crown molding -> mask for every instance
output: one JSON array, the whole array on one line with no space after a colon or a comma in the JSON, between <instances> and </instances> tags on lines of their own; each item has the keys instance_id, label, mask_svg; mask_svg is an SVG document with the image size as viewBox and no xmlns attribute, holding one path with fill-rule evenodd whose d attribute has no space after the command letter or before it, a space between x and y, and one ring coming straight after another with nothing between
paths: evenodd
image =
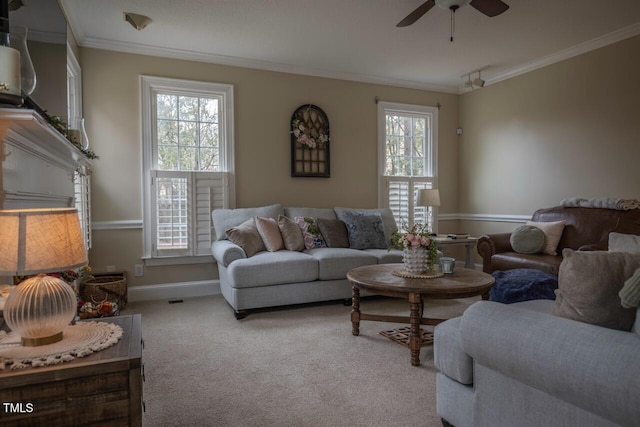
<instances>
[{"instance_id":1,"label":"crown molding","mask_svg":"<svg viewBox=\"0 0 640 427\"><path fill-rule=\"evenodd\" d=\"M566 49L557 52L522 65L515 67L503 72L485 78L485 87L553 64L609 45L613 44L640 34L640 22L629 26ZM459 88L459 94L470 92L472 90L461 85Z\"/></svg>"},{"instance_id":2,"label":"crown molding","mask_svg":"<svg viewBox=\"0 0 640 427\"><path fill-rule=\"evenodd\" d=\"M454 86L438 85L399 79L392 79L375 76L312 68L298 66L222 55L153 46L141 44L126 43L94 38L84 38L79 44L84 47L159 57L201 62L269 71L341 80L354 81L364 83L407 88L454 94L458 94L458 88Z\"/></svg>"},{"instance_id":3,"label":"crown molding","mask_svg":"<svg viewBox=\"0 0 640 427\"><path fill-rule=\"evenodd\" d=\"M91 48L143 55L154 56L261 70L325 78L353 81L364 83L454 94L462 94L472 91L462 85L451 86L425 83L401 79L394 79L375 76L312 68L237 57L131 43L127 43L95 38L88 38L73 23L73 17L67 14L71 29L80 46ZM640 22L555 53L492 75L485 75L485 87L553 64L612 44L640 34Z\"/></svg>"}]
</instances>

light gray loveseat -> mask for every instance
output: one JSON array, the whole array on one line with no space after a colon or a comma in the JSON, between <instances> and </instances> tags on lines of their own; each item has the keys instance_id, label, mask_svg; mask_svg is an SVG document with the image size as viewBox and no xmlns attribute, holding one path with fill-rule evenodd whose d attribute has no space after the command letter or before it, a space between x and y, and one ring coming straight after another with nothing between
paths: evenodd
<instances>
[{"instance_id":1,"label":"light gray loveseat","mask_svg":"<svg viewBox=\"0 0 640 427\"><path fill-rule=\"evenodd\" d=\"M458 427L475 426L532 426L590 427L595 426L640 426L640 311L637 307L640 290L640 251L628 249L622 244L620 250L606 251L576 251L564 249L555 300L533 300L508 305L486 301L477 302L468 308L462 316L442 323L435 328L434 362L439 371L437 375L437 410L442 419ZM629 235L630 240L639 239Z\"/></svg>"},{"instance_id":2,"label":"light gray loveseat","mask_svg":"<svg viewBox=\"0 0 640 427\"><path fill-rule=\"evenodd\" d=\"M280 214L290 218L301 217L332 219L340 219L345 211L377 212L381 215L385 236L389 242L391 232L397 228L391 209L368 209L283 207L277 204L258 208L220 209L211 212L217 239L212 243L212 254L218 266L222 294L233 308L236 318L240 319L246 316L247 310L259 308L344 299L351 298L351 287L346 279L346 273L353 268L366 265L402 262L402 252L397 250L389 251L385 248L359 249L331 247L307 249L300 251L281 250L274 252L262 251L248 257L241 247L228 240L225 231L257 216L276 219Z\"/></svg>"}]
</instances>

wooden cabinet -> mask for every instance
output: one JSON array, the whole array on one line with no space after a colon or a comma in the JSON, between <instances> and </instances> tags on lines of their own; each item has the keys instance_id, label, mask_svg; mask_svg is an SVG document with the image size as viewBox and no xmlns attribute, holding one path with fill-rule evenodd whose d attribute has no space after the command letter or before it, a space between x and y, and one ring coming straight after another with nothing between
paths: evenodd
<instances>
[{"instance_id":1,"label":"wooden cabinet","mask_svg":"<svg viewBox=\"0 0 640 427\"><path fill-rule=\"evenodd\" d=\"M14 371L0 371L0 420L0 426L110 426L142 426L142 357L141 315L137 315L108 318L99 320L117 324L123 328L123 336L116 345L82 358L50 367L30 368ZM5 403L15 404L10 412Z\"/></svg>"}]
</instances>

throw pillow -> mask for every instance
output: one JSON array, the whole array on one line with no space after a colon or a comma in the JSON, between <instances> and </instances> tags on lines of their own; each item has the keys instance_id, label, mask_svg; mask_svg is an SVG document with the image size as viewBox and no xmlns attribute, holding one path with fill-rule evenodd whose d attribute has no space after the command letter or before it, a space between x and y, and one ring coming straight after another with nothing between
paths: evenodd
<instances>
[{"instance_id":1,"label":"throw pillow","mask_svg":"<svg viewBox=\"0 0 640 427\"><path fill-rule=\"evenodd\" d=\"M609 251L615 252L619 252L640 253L640 236L635 235L612 232L609 235L609 239L608 243Z\"/></svg>"},{"instance_id":2,"label":"throw pillow","mask_svg":"<svg viewBox=\"0 0 640 427\"><path fill-rule=\"evenodd\" d=\"M306 217L295 217L295 221L298 226L301 229L305 246L306 249L320 248L327 247L325 242L314 218L304 216Z\"/></svg>"},{"instance_id":3,"label":"throw pillow","mask_svg":"<svg viewBox=\"0 0 640 427\"><path fill-rule=\"evenodd\" d=\"M347 229L350 247L356 249L384 249L388 247L381 215L379 212L351 211L345 211L343 214L343 219Z\"/></svg>"},{"instance_id":4,"label":"throw pillow","mask_svg":"<svg viewBox=\"0 0 640 427\"><path fill-rule=\"evenodd\" d=\"M266 250L263 241L258 232L254 219L250 218L239 225L225 230L225 234L228 236L229 240L241 247L244 251L247 257L252 257L255 253Z\"/></svg>"},{"instance_id":5,"label":"throw pillow","mask_svg":"<svg viewBox=\"0 0 640 427\"><path fill-rule=\"evenodd\" d=\"M284 249L284 244L278 224L274 218L265 218L258 216L255 219L257 231L260 235L266 248L269 252L273 252Z\"/></svg>"},{"instance_id":6,"label":"throw pillow","mask_svg":"<svg viewBox=\"0 0 640 427\"><path fill-rule=\"evenodd\" d=\"M515 252L526 254L535 254L541 252L545 246L545 237L544 233L540 228L530 225L522 225L514 230L511 234L510 239L511 245Z\"/></svg>"},{"instance_id":7,"label":"throw pillow","mask_svg":"<svg viewBox=\"0 0 640 427\"><path fill-rule=\"evenodd\" d=\"M640 306L640 268L635 271L633 276L625 281L624 285L620 291L619 296L621 300L621 305L625 308L634 308Z\"/></svg>"},{"instance_id":8,"label":"throw pillow","mask_svg":"<svg viewBox=\"0 0 640 427\"><path fill-rule=\"evenodd\" d=\"M238 225L251 218L255 218L257 216L275 218L284 211L280 204L274 204L274 205L252 208L222 209L216 209L212 211L212 218L216 236L216 240L222 240L228 238L225 232L225 230Z\"/></svg>"},{"instance_id":9,"label":"throw pillow","mask_svg":"<svg viewBox=\"0 0 640 427\"><path fill-rule=\"evenodd\" d=\"M545 222L541 222L527 221L526 225L531 225L540 228L543 232L545 236L545 246L542 253L553 255L557 255L556 249L561 238L562 234L566 221L562 220L563 221Z\"/></svg>"},{"instance_id":10,"label":"throw pillow","mask_svg":"<svg viewBox=\"0 0 640 427\"><path fill-rule=\"evenodd\" d=\"M596 251L576 251L569 249L565 249L559 271L557 296L552 314L571 319L618 330L630 331L634 323L636 312L635 308L624 308L621 304L619 294L626 280L632 277L636 269L640 268L640 254L632 254L620 252Z\"/></svg>"},{"instance_id":11,"label":"throw pillow","mask_svg":"<svg viewBox=\"0 0 640 427\"><path fill-rule=\"evenodd\" d=\"M341 248L349 248L349 243L348 232L345 224L343 221L335 219L327 219L317 218L316 221L323 237L328 247Z\"/></svg>"},{"instance_id":12,"label":"throw pillow","mask_svg":"<svg viewBox=\"0 0 640 427\"><path fill-rule=\"evenodd\" d=\"M345 221L344 216L344 212L368 212L373 213L377 212L381 215L384 228L387 247L390 244L392 235L394 231L398 231L398 226L397 226L393 212L390 208L361 209L348 208L340 207L336 207L332 210L334 210L336 217L340 220Z\"/></svg>"},{"instance_id":13,"label":"throw pillow","mask_svg":"<svg viewBox=\"0 0 640 427\"><path fill-rule=\"evenodd\" d=\"M285 248L290 251L301 251L305 249L304 239L303 238L300 227L291 219L283 215L279 215L278 220L278 224L283 240Z\"/></svg>"}]
</instances>

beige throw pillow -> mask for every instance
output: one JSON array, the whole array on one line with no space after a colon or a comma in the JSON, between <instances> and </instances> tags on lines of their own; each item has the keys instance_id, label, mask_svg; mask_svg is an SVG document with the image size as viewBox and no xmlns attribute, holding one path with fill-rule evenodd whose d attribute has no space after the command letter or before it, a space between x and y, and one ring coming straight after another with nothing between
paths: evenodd
<instances>
[{"instance_id":1,"label":"beige throw pillow","mask_svg":"<svg viewBox=\"0 0 640 427\"><path fill-rule=\"evenodd\" d=\"M269 252L273 252L284 249L284 244L278 224L275 219L257 216L255 219L257 230L261 237L266 248Z\"/></svg>"},{"instance_id":2,"label":"beige throw pillow","mask_svg":"<svg viewBox=\"0 0 640 427\"><path fill-rule=\"evenodd\" d=\"M301 251L305 249L305 246L301 230L297 224L291 219L283 215L279 215L278 220L278 224L283 240L284 246L287 250L294 251Z\"/></svg>"},{"instance_id":3,"label":"beige throw pillow","mask_svg":"<svg viewBox=\"0 0 640 427\"><path fill-rule=\"evenodd\" d=\"M548 254L553 255L557 255L556 249L561 238L562 234L566 221L562 220L563 221L547 222L541 222L527 221L526 225L531 225L540 228L543 232L545 236L545 245L542 252Z\"/></svg>"},{"instance_id":4,"label":"beige throw pillow","mask_svg":"<svg viewBox=\"0 0 640 427\"><path fill-rule=\"evenodd\" d=\"M247 257L252 257L255 253L266 250L262 239L259 234L253 218L252 217L239 225L225 230L226 235L228 236L229 240L241 247L244 251Z\"/></svg>"},{"instance_id":5,"label":"beige throw pillow","mask_svg":"<svg viewBox=\"0 0 640 427\"><path fill-rule=\"evenodd\" d=\"M640 268L640 254L634 254L619 252L597 251L574 251L566 248L563 252L563 261L560 265L556 298L553 314L563 317L609 328L627 331L631 331L636 315L636 308L623 308L619 294L627 280L633 276L636 269Z\"/></svg>"}]
</instances>

